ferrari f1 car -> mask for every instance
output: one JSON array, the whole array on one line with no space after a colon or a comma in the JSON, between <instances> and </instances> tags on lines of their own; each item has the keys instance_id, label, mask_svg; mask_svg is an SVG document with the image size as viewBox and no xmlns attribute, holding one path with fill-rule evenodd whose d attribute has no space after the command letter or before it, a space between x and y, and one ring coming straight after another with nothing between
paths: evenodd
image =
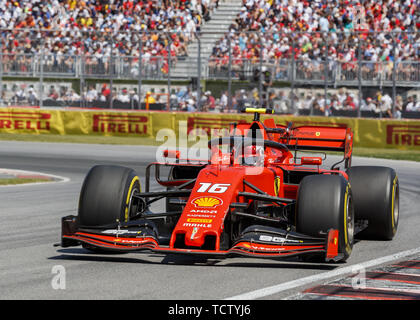
<instances>
[{"instance_id":1,"label":"ferrari f1 car","mask_svg":"<svg viewBox=\"0 0 420 320\"><path fill-rule=\"evenodd\" d=\"M82 185L77 215L62 217L61 247L81 246L93 251L148 251L171 254L176 253L221 258L239 255L266 258L282 258L301 255L304 261L345 261L351 254L356 235L376 239L391 240L397 232L399 209L399 185L396 171L387 167L365 166L351 166L353 135L351 128L306 125L300 126L275 124L274 119L261 120L260 115L266 109L250 109L255 114L252 123L231 123L229 136L209 140L209 158L205 161L181 160L179 150L164 150L164 161L150 163L147 167L145 177L145 190L141 191L139 177L133 169L118 166L98 165L90 169ZM325 168L326 156L331 152L339 152L343 155L340 161ZM150 191L152 170L161 191ZM152 211L152 207L160 199L165 208L158 212ZM162 176L162 167L167 167L169 173Z\"/></svg>"}]
</instances>

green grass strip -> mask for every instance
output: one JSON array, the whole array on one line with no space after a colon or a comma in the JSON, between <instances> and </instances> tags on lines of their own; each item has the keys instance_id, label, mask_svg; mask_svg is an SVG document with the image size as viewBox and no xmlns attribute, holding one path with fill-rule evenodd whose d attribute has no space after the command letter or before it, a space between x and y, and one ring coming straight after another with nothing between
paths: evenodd
<instances>
[{"instance_id":1,"label":"green grass strip","mask_svg":"<svg viewBox=\"0 0 420 320\"><path fill-rule=\"evenodd\" d=\"M14 185L32 183L46 182L50 182L53 180L48 179L34 178L0 178L0 185Z\"/></svg>"}]
</instances>

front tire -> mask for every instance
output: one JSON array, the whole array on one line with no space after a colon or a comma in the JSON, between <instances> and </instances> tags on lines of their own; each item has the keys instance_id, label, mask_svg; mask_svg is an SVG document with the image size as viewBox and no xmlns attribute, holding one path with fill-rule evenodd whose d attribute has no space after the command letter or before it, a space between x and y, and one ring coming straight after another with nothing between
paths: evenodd
<instances>
[{"instance_id":1,"label":"front tire","mask_svg":"<svg viewBox=\"0 0 420 320\"><path fill-rule=\"evenodd\" d=\"M98 165L91 168L84 181L82 187L79 200L78 221L80 226L87 227L95 227L104 226L115 223L118 221L123 222L129 221L130 217L135 214L136 209L132 205L132 197L134 193L141 191L139 178L134 170L125 167L108 165Z\"/></svg>"},{"instance_id":2,"label":"front tire","mask_svg":"<svg viewBox=\"0 0 420 320\"><path fill-rule=\"evenodd\" d=\"M329 229L337 229L339 234L338 249L338 253L342 255L341 261L347 260L352 251L354 236L354 216L352 192L349 184L347 180L341 176L333 175L312 175L304 177L300 184L298 192L296 216L296 230L301 233L316 237L327 233Z\"/></svg>"}]
</instances>

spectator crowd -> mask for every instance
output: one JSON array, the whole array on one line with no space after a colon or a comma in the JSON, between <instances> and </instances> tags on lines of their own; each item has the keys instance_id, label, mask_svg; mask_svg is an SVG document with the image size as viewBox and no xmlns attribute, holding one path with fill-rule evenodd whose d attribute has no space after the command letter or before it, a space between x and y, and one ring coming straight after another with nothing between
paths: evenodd
<instances>
[{"instance_id":1,"label":"spectator crowd","mask_svg":"<svg viewBox=\"0 0 420 320\"><path fill-rule=\"evenodd\" d=\"M229 47L229 37L234 69L240 69L246 63L256 63L260 60L269 63L277 63L283 59L297 59L299 71L309 75L318 73L323 74L324 63L319 63L328 57L329 61L341 63L343 76L357 68L357 58L370 63L364 63L362 71L366 73L378 71L378 67L392 69L393 62L408 61L420 61L420 3L416 0L404 0L400 1L388 0L369 1L355 0L243 0L243 7L225 35L221 37L214 48L210 59L212 68L222 68L228 59ZM410 65L400 64L398 71L409 75L412 70Z\"/></svg>"},{"instance_id":2,"label":"spectator crowd","mask_svg":"<svg viewBox=\"0 0 420 320\"><path fill-rule=\"evenodd\" d=\"M226 34L217 41L213 48L209 64L210 73L214 75L229 64L229 46L231 50L232 73L240 78L247 66L259 64L260 58L264 63L276 65L273 71L274 79L284 79L288 71L288 59L295 58L298 78L317 79L334 70L338 62L341 70L334 76L344 79L355 79L359 66L357 62L359 57L364 62L361 66L362 78L375 79L383 73L387 79L391 79L394 63L397 62L397 73L400 80L419 81L420 65L420 5L418 0L381 0L375 1L357 0L243 0L243 6ZM75 71L75 57L84 56L84 67L88 75L109 74L111 57L130 57L123 63L134 78L138 75L138 59L141 50L144 75L150 78L159 73L168 74L168 58L174 66L178 59L188 56L188 46L218 6L218 0L81 0L0 0L1 50L3 54L4 71L15 69L25 73L33 63L31 55L43 52L46 69ZM329 64L324 63L327 56Z\"/></svg>"},{"instance_id":3,"label":"spectator crowd","mask_svg":"<svg viewBox=\"0 0 420 320\"><path fill-rule=\"evenodd\" d=\"M0 23L2 46L2 51L5 57L17 55L42 53L51 55L58 60L66 60L68 56L79 56L84 55L87 59L87 64L108 63L110 55L138 57L141 46L143 56L149 59L154 56L166 58L171 57L174 64L179 57L188 55L187 46L193 39L195 32L199 31L204 21L209 20L211 12L218 6L218 0L194 0L190 1L180 0L80 0L0 0Z\"/></svg>"}]
</instances>

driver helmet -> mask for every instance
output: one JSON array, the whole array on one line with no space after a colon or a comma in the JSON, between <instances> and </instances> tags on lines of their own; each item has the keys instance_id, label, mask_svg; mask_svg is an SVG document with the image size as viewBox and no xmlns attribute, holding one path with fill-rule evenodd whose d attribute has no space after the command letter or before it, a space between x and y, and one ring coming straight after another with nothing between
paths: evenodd
<instances>
[{"instance_id":1,"label":"driver helmet","mask_svg":"<svg viewBox=\"0 0 420 320\"><path fill-rule=\"evenodd\" d=\"M243 155L245 165L254 166L263 166L264 164L264 148L263 146L253 145L249 145L251 146L246 146L244 149L244 157Z\"/></svg>"}]
</instances>

